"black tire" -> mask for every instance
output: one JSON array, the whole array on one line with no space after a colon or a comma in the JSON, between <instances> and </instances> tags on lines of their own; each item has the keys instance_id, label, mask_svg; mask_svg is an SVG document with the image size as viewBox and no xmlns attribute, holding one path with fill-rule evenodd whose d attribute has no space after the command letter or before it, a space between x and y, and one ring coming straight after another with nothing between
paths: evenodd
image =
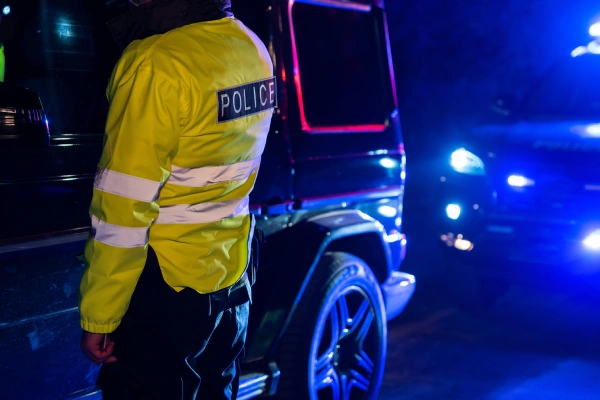
<instances>
[{"instance_id":1,"label":"black tire","mask_svg":"<svg viewBox=\"0 0 600 400\"><path fill-rule=\"evenodd\" d=\"M295 312L293 319L282 340L278 353L278 364L282 372L276 398L292 400L323 400L376 399L380 388L384 370L387 346L387 326L384 302L379 284L372 271L364 261L348 253L325 253L320 261ZM337 341L333 320L340 334ZM351 322L358 317L358 323Z\"/></svg>"},{"instance_id":2,"label":"black tire","mask_svg":"<svg viewBox=\"0 0 600 400\"><path fill-rule=\"evenodd\" d=\"M511 284L508 280L497 277L483 275L476 266L467 263L463 263L456 260L446 260L446 275L444 281L445 290L449 298L456 307L469 314L476 316L489 311L494 308L500 298L506 294L510 288Z\"/></svg>"}]
</instances>

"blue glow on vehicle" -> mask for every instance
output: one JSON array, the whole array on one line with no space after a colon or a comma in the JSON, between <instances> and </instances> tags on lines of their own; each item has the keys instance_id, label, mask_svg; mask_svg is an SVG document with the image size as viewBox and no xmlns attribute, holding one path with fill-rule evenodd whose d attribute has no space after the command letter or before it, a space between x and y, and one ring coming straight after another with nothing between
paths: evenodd
<instances>
[{"instance_id":1,"label":"blue glow on vehicle","mask_svg":"<svg viewBox=\"0 0 600 400\"><path fill-rule=\"evenodd\" d=\"M459 205L455 204L448 204L446 208L446 213L447 217L453 220L457 220L460 217L461 213L461 208Z\"/></svg>"},{"instance_id":2,"label":"blue glow on vehicle","mask_svg":"<svg viewBox=\"0 0 600 400\"><path fill-rule=\"evenodd\" d=\"M6 15L10 14L11 10L11 7L9 6L5 6L2 11L4 15Z\"/></svg>"},{"instance_id":3,"label":"blue glow on vehicle","mask_svg":"<svg viewBox=\"0 0 600 400\"><path fill-rule=\"evenodd\" d=\"M396 208L387 205L383 205L383 206L378 207L378 213L385 217L392 218L396 216L398 212Z\"/></svg>"},{"instance_id":4,"label":"blue glow on vehicle","mask_svg":"<svg viewBox=\"0 0 600 400\"><path fill-rule=\"evenodd\" d=\"M589 32L590 36L595 37L600 37L600 22L599 22L592 24L589 29Z\"/></svg>"},{"instance_id":5,"label":"blue glow on vehicle","mask_svg":"<svg viewBox=\"0 0 600 400\"><path fill-rule=\"evenodd\" d=\"M460 148L453 152L450 160L450 164L454 170L460 173L471 175L485 175L485 167L483 161L479 157L474 154L463 148Z\"/></svg>"},{"instance_id":6,"label":"blue glow on vehicle","mask_svg":"<svg viewBox=\"0 0 600 400\"><path fill-rule=\"evenodd\" d=\"M57 25L57 30L56 32L58 36L61 40L69 40L73 37L75 36L74 27L73 23L69 20L65 18L60 18Z\"/></svg>"},{"instance_id":7,"label":"blue glow on vehicle","mask_svg":"<svg viewBox=\"0 0 600 400\"><path fill-rule=\"evenodd\" d=\"M388 243L394 243L402 240L403 239L403 235L397 232L395 232L391 234L385 236L385 241Z\"/></svg>"},{"instance_id":8,"label":"blue glow on vehicle","mask_svg":"<svg viewBox=\"0 0 600 400\"><path fill-rule=\"evenodd\" d=\"M600 250L600 230L596 230L596 231L590 234L583 242L584 245L588 248L592 250Z\"/></svg>"},{"instance_id":9,"label":"blue glow on vehicle","mask_svg":"<svg viewBox=\"0 0 600 400\"><path fill-rule=\"evenodd\" d=\"M380 160L380 165L384 167L385 168L391 169L396 167L398 166L398 162L395 160L387 157Z\"/></svg>"},{"instance_id":10,"label":"blue glow on vehicle","mask_svg":"<svg viewBox=\"0 0 600 400\"><path fill-rule=\"evenodd\" d=\"M374 151L372 151L368 152L369 155L383 155L388 154L388 150L382 149Z\"/></svg>"},{"instance_id":11,"label":"blue glow on vehicle","mask_svg":"<svg viewBox=\"0 0 600 400\"><path fill-rule=\"evenodd\" d=\"M510 175L507 180L508 184L513 187L520 188L531 186L532 186L536 183L534 181L524 176L520 175Z\"/></svg>"}]
</instances>

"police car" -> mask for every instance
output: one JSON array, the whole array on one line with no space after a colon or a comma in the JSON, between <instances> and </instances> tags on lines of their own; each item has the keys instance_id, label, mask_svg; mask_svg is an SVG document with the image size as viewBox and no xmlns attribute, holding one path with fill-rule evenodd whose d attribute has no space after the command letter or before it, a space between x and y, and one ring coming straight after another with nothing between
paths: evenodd
<instances>
[{"instance_id":1,"label":"police car","mask_svg":"<svg viewBox=\"0 0 600 400\"><path fill-rule=\"evenodd\" d=\"M600 271L600 90L600 22L588 28L593 39L588 45L579 47L555 64L519 100L499 99L493 105L497 121L477 127L463 144L448 151L445 170L440 179L443 203L439 209L439 236L446 255L449 287L463 306L471 308L489 305L518 277L532 271L591 275Z\"/></svg>"}]
</instances>

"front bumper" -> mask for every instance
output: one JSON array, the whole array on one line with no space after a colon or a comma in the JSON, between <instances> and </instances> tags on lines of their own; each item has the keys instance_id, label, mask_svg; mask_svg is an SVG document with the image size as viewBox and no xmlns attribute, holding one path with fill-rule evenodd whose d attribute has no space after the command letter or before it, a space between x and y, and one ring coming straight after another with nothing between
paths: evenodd
<instances>
[{"instance_id":1,"label":"front bumper","mask_svg":"<svg viewBox=\"0 0 600 400\"><path fill-rule=\"evenodd\" d=\"M440 180L436 222L438 236L442 245L448 252L451 260L477 261L479 269L498 264L519 263L542 266L580 265L600 268L600 249L595 250L584 246L584 239L600 228L600 192L584 189L582 182L588 182L580 175L586 171L576 170L550 172L545 172L544 165L535 160L523 164L523 157L513 159L505 158L497 162L490 159L491 167L485 176L472 176L445 170ZM526 187L511 186L507 177L522 170L523 175L533 178L536 184ZM545 175L552 175L562 179L556 183ZM449 204L454 206L454 214L446 212Z\"/></svg>"},{"instance_id":2,"label":"front bumper","mask_svg":"<svg viewBox=\"0 0 600 400\"><path fill-rule=\"evenodd\" d=\"M386 306L386 310L387 320L389 321L399 315L404 309L413 295L416 285L416 280L414 276L409 274L397 271L394 271L385 283L381 286Z\"/></svg>"},{"instance_id":3,"label":"front bumper","mask_svg":"<svg viewBox=\"0 0 600 400\"><path fill-rule=\"evenodd\" d=\"M511 262L561 267L569 266L579 266L583 271L595 268L600 272L600 251L587 248L584 244L585 238L600 227L600 221L538 216L514 213L502 213L479 206L474 203L463 202L464 210L460 217L454 221L444 217L440 225L439 234L440 241L450 254L455 254L463 260L474 260L483 266Z\"/></svg>"}]
</instances>

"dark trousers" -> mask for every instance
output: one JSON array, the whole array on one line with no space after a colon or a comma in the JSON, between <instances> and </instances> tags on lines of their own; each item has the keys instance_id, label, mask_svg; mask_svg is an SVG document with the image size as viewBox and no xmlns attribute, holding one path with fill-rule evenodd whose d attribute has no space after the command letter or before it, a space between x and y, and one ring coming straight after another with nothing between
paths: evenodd
<instances>
[{"instance_id":1,"label":"dark trousers","mask_svg":"<svg viewBox=\"0 0 600 400\"><path fill-rule=\"evenodd\" d=\"M154 251L150 247L146 265L131 300L130 306L121 324L110 336L115 343L114 355L118 358L117 362L103 365L97 383L101 387L104 400L139 399L183 400L194 399L207 400L236 399L239 383L239 358L243 356L249 312L250 286L246 277L228 290L204 296L188 288L178 293L165 283Z\"/></svg>"}]
</instances>

